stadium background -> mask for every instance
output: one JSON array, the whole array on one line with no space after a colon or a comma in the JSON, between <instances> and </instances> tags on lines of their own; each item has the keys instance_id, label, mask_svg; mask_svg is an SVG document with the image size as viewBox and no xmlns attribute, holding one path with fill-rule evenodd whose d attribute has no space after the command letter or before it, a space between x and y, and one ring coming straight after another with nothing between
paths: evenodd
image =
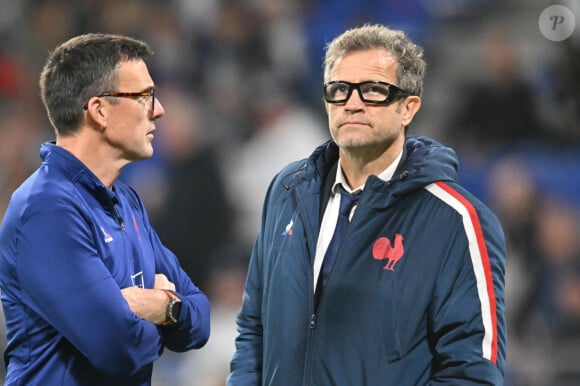
<instances>
[{"instance_id":1,"label":"stadium background","mask_svg":"<svg viewBox=\"0 0 580 386\"><path fill-rule=\"evenodd\" d=\"M39 165L38 146L54 137L38 95L38 74L50 49L73 35L88 32L123 33L146 40L156 52L148 63L167 115L158 121L154 158L128 167L121 176L141 193L160 236L178 255L196 283L211 297L213 307L212 336L206 348L185 355L166 352L155 367L154 385L223 385L233 347L235 313L239 308L248 254L257 228L263 196L270 178L284 163L306 155L328 136L321 97L323 46L344 29L367 22L379 22L405 30L425 48L428 65L423 104L410 133L429 135L456 148L460 157L459 180L494 209L505 226L508 246L506 293L509 343L506 385L580 385L580 172L580 3L576 1L506 0L369 0L347 1L313 0L0 0L0 219L13 190ZM557 42L546 38L539 29L541 11L553 4L565 5L575 15L576 29L570 38ZM1 334L0 347L5 347L5 334Z\"/></svg>"}]
</instances>

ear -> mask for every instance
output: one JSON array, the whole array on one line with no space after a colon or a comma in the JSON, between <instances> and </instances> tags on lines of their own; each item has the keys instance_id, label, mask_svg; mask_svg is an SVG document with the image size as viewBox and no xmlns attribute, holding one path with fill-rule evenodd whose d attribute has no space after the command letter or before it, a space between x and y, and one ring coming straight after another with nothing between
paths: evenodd
<instances>
[{"instance_id":1,"label":"ear","mask_svg":"<svg viewBox=\"0 0 580 386\"><path fill-rule=\"evenodd\" d=\"M421 98L417 96L408 96L403 102L401 112L402 122L403 126L408 126L420 108L421 104Z\"/></svg>"},{"instance_id":2,"label":"ear","mask_svg":"<svg viewBox=\"0 0 580 386\"><path fill-rule=\"evenodd\" d=\"M87 124L98 127L100 129L107 127L107 110L102 98L96 97L92 97L88 102L85 109L86 114Z\"/></svg>"}]
</instances>

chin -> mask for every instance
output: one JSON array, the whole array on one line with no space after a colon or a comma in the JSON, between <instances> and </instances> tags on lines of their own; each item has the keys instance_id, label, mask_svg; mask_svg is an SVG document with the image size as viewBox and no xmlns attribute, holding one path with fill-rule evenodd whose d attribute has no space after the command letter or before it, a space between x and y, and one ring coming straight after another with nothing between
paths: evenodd
<instances>
[{"instance_id":1,"label":"chin","mask_svg":"<svg viewBox=\"0 0 580 386\"><path fill-rule=\"evenodd\" d=\"M135 161L144 160L148 159L152 157L154 153L154 151L152 147L148 147L150 148L143 149L142 151L138 152L135 153Z\"/></svg>"},{"instance_id":2,"label":"chin","mask_svg":"<svg viewBox=\"0 0 580 386\"><path fill-rule=\"evenodd\" d=\"M348 138L340 138L335 141L339 147L346 150L364 148L375 145L375 144L367 139L361 138L350 137Z\"/></svg>"}]
</instances>

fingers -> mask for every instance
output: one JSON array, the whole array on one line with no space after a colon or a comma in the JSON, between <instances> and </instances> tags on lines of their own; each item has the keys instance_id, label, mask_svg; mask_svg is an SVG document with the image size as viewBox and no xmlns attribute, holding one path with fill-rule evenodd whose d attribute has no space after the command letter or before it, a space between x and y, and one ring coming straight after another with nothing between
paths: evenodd
<instances>
[{"instance_id":1,"label":"fingers","mask_svg":"<svg viewBox=\"0 0 580 386\"><path fill-rule=\"evenodd\" d=\"M174 284L163 274L156 274L155 277L155 281L154 288L157 289L163 289L175 291L176 288Z\"/></svg>"}]
</instances>

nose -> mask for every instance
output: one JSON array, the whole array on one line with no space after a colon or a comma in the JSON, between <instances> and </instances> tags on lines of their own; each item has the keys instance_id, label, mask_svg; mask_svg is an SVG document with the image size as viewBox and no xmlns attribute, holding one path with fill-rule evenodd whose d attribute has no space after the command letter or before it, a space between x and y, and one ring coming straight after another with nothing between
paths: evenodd
<instances>
[{"instance_id":1,"label":"nose","mask_svg":"<svg viewBox=\"0 0 580 386\"><path fill-rule=\"evenodd\" d=\"M362 99L359 88L355 87L354 87L350 95L345 102L345 107L348 108L360 108L361 105L364 106L364 102Z\"/></svg>"},{"instance_id":2,"label":"nose","mask_svg":"<svg viewBox=\"0 0 580 386\"><path fill-rule=\"evenodd\" d=\"M165 114L165 112L164 108L162 104L157 97L155 97L153 102L154 106L152 117L152 120L159 118Z\"/></svg>"}]
</instances>

